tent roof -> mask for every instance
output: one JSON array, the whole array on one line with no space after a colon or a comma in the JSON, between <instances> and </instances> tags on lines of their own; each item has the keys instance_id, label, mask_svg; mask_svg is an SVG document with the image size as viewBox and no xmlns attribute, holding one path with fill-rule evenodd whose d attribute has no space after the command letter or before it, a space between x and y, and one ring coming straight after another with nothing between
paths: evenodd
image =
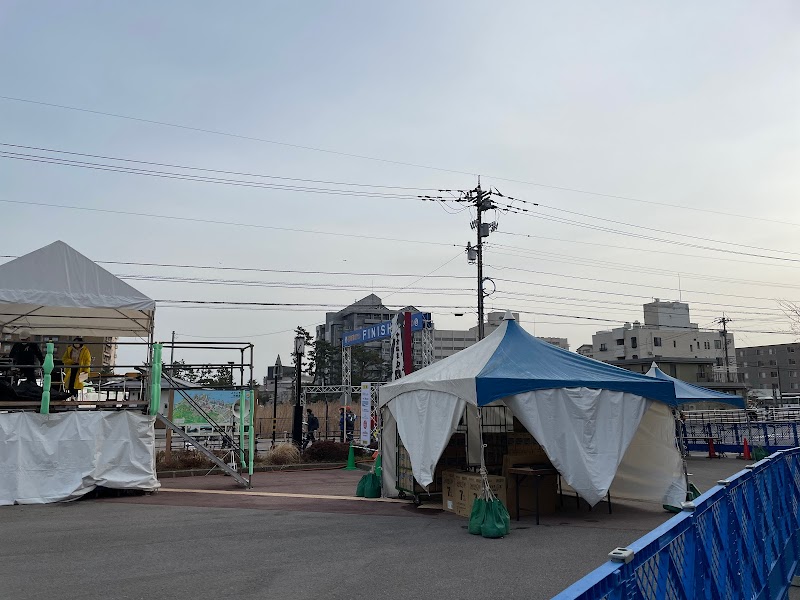
<instances>
[{"instance_id":1,"label":"tent roof","mask_svg":"<svg viewBox=\"0 0 800 600\"><path fill-rule=\"evenodd\" d=\"M27 329L38 333L51 335L140 336L149 334L155 307L154 301L61 241L56 242L4 264L0 265L0 327L8 331Z\"/></svg>"},{"instance_id":2,"label":"tent roof","mask_svg":"<svg viewBox=\"0 0 800 600\"><path fill-rule=\"evenodd\" d=\"M482 406L509 396L534 390L583 387L627 392L672 405L676 404L674 385L569 352L539 339L526 332L514 319L507 316L502 325L485 339L443 360L392 383L380 388L380 403L385 404L395 397L405 392L419 390L437 390L453 394L468 402Z\"/></svg>"},{"instance_id":3,"label":"tent roof","mask_svg":"<svg viewBox=\"0 0 800 600\"><path fill-rule=\"evenodd\" d=\"M651 368L646 375L660 380L672 382L674 386L676 398L678 405L691 402L710 401L728 404L740 408L744 408L744 399L736 395L724 393L694 385L672 377L664 373L654 361Z\"/></svg>"}]
</instances>

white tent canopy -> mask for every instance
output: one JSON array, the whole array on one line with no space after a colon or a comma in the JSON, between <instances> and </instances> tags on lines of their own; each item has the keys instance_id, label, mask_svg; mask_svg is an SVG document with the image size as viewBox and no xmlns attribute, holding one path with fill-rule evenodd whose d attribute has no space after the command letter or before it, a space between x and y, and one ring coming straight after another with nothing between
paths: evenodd
<instances>
[{"instance_id":1,"label":"white tent canopy","mask_svg":"<svg viewBox=\"0 0 800 600\"><path fill-rule=\"evenodd\" d=\"M0 330L12 333L26 328L34 333L66 336L75 335L109 337L146 337L151 333L155 309L154 301L61 241L56 242L0 266Z\"/></svg>"},{"instance_id":2,"label":"white tent canopy","mask_svg":"<svg viewBox=\"0 0 800 600\"><path fill-rule=\"evenodd\" d=\"M671 384L595 361L561 349L533 337L507 316L507 320L486 339L440 362L380 388L380 404L384 420L382 443L384 490L394 496L396 435L398 434L410 456L414 478L425 488L431 483L437 462L465 412L470 429L476 424L478 407L502 404L506 406L534 436L569 486L593 506L611 490L615 496L678 505L686 496L681 457L675 446L674 422L669 406L675 404L674 389Z\"/></svg>"}]
</instances>

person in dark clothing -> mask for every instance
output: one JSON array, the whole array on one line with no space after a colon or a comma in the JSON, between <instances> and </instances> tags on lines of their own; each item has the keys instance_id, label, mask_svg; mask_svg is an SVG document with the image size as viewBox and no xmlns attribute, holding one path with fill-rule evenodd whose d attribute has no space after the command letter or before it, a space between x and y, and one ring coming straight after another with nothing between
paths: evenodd
<instances>
[{"instance_id":1,"label":"person in dark clothing","mask_svg":"<svg viewBox=\"0 0 800 600\"><path fill-rule=\"evenodd\" d=\"M355 414L352 411L349 406L347 406L345 414L346 429L347 435L347 440L352 442L354 438L354 430L356 418Z\"/></svg>"},{"instance_id":2,"label":"person in dark clothing","mask_svg":"<svg viewBox=\"0 0 800 600\"><path fill-rule=\"evenodd\" d=\"M315 433L319 428L319 422L318 418L314 415L311 409L307 409L307 434L302 447L303 451L310 444L312 444L315 440Z\"/></svg>"},{"instance_id":3,"label":"person in dark clothing","mask_svg":"<svg viewBox=\"0 0 800 600\"><path fill-rule=\"evenodd\" d=\"M38 344L34 343L30 341L30 333L24 330L20 332L20 341L15 343L12 347L9 355L13 364L19 366L22 377L30 382L35 384L37 375L37 368L44 363L44 357Z\"/></svg>"}]
</instances>

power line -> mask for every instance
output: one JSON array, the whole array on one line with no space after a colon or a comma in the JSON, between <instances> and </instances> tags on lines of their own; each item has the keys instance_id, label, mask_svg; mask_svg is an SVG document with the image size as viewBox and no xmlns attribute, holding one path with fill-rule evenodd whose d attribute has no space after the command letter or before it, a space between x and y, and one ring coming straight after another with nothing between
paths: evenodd
<instances>
[{"instance_id":1,"label":"power line","mask_svg":"<svg viewBox=\"0 0 800 600\"><path fill-rule=\"evenodd\" d=\"M9 96L0 96L3 100L61 109L179 129L293 148L365 160L470 176L475 177L478 173L364 155L262 138L179 124L110 112ZM484 174L494 180L503 181L547 189L573 193L668 207L724 216L795 226L800 226L796 223L728 212L717 211L695 207L642 199L631 196L598 192L573 187L561 186Z\"/></svg>"},{"instance_id":2,"label":"power line","mask_svg":"<svg viewBox=\"0 0 800 600\"><path fill-rule=\"evenodd\" d=\"M1 203L17 204L27 206L34 206L103 213L190 222L206 224L231 226L301 233L383 241L414 243L439 246L460 247L460 245L424 240L417 240L344 233L281 227L259 224L224 221L216 219L204 219L192 217L181 217L169 215L89 207L49 203L0 199Z\"/></svg>"},{"instance_id":3,"label":"power line","mask_svg":"<svg viewBox=\"0 0 800 600\"><path fill-rule=\"evenodd\" d=\"M164 167L241 176L302 182L307 183L315 183L346 186L375 188L441 192L450 190L446 190L434 188L383 185L349 182L330 181L281 176L266 174L235 171L205 168L175 164L138 160L133 159L53 149L41 147L20 145L0 142L0 146L10 147L83 157Z\"/></svg>"}]
</instances>

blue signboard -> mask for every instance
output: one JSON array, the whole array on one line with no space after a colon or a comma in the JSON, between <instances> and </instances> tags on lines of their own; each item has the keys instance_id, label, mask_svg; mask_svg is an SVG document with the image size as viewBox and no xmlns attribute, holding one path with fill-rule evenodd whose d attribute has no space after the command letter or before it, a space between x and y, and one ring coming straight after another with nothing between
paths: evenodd
<instances>
[{"instance_id":1,"label":"blue signboard","mask_svg":"<svg viewBox=\"0 0 800 600\"><path fill-rule=\"evenodd\" d=\"M343 333L342 338L342 342L343 346L347 347L384 339L391 337L391 321L385 321L367 327ZM411 317L411 330L414 332L422 330L426 321L430 321L431 317L431 313L413 313Z\"/></svg>"}]
</instances>

